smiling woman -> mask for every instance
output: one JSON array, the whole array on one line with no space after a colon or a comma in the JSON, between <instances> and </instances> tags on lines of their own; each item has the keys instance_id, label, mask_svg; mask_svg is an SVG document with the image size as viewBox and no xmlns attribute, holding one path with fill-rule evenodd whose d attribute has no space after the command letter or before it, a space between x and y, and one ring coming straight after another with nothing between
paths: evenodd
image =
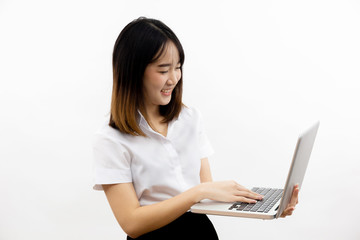
<instances>
[{"instance_id":1,"label":"smiling woman","mask_svg":"<svg viewBox=\"0 0 360 240\"><path fill-rule=\"evenodd\" d=\"M139 18L126 26L116 41L113 54L113 86L110 121L96 133L94 141L94 190L104 190L109 203L119 224L128 235L128 239L201 239L214 240L218 239L215 229L206 215L188 212L192 205L204 199L232 202L237 201L252 203L262 199L262 196L247 189L234 181L212 182L208 158L213 151L203 128L203 122L200 112L182 104L182 68L184 61L184 54L181 44L173 32L163 23L155 19Z\"/></svg>"}]
</instances>

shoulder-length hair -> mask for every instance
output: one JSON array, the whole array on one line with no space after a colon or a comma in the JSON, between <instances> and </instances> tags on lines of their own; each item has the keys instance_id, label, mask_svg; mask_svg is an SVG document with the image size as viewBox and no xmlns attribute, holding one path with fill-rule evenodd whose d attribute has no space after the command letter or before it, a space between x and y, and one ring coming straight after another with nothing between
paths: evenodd
<instances>
[{"instance_id":1,"label":"shoulder-length hair","mask_svg":"<svg viewBox=\"0 0 360 240\"><path fill-rule=\"evenodd\" d=\"M184 52L180 42L172 30L159 20L152 19L141 17L129 23L120 33L115 43L112 60L113 66L113 84L110 120L109 125L117 129L121 132L137 136L146 136L139 126L137 121L138 111L139 109L146 119L148 118L144 109L143 80L144 73L147 65L156 61L162 54L166 48L166 44L170 41L174 43L179 53L181 73L184 60ZM164 118L163 122L167 123L179 116L182 106L182 75L172 93L171 101L166 105L160 106L160 113Z\"/></svg>"}]
</instances>

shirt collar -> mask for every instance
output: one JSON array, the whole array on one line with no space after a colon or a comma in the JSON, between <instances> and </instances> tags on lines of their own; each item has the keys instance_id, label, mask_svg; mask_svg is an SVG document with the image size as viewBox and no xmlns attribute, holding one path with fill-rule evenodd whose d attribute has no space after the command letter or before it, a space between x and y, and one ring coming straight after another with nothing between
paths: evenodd
<instances>
[{"instance_id":1,"label":"shirt collar","mask_svg":"<svg viewBox=\"0 0 360 240\"><path fill-rule=\"evenodd\" d=\"M143 115L139 109L137 111L138 113L137 122L139 126L152 132L154 132L154 131L150 126ZM182 113L182 111L181 111L178 117L173 119L170 123L169 121L168 130L168 134L170 127L176 122L181 119Z\"/></svg>"},{"instance_id":2,"label":"shirt collar","mask_svg":"<svg viewBox=\"0 0 360 240\"><path fill-rule=\"evenodd\" d=\"M145 118L140 111L141 110L137 110L138 113L137 122L139 126L142 126L148 129L150 128L150 127Z\"/></svg>"}]
</instances>

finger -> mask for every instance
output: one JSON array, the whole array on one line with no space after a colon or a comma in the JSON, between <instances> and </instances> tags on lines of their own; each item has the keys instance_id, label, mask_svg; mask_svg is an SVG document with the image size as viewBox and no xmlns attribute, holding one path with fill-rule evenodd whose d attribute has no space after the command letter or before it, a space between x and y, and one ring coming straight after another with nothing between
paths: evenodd
<instances>
[{"instance_id":1,"label":"finger","mask_svg":"<svg viewBox=\"0 0 360 240\"><path fill-rule=\"evenodd\" d=\"M293 213L288 211L286 212L282 212L284 213L280 216L283 218L288 217L286 216L291 216L292 214Z\"/></svg>"},{"instance_id":2,"label":"finger","mask_svg":"<svg viewBox=\"0 0 360 240\"><path fill-rule=\"evenodd\" d=\"M293 213L293 211L296 209L293 207L289 207L285 209L282 214L281 217L291 216Z\"/></svg>"},{"instance_id":3,"label":"finger","mask_svg":"<svg viewBox=\"0 0 360 240\"><path fill-rule=\"evenodd\" d=\"M289 205L294 206L298 203L298 199L299 189L297 184L294 188L293 192Z\"/></svg>"},{"instance_id":4,"label":"finger","mask_svg":"<svg viewBox=\"0 0 360 240\"><path fill-rule=\"evenodd\" d=\"M258 197L256 198L262 200L264 196L265 195L262 195L258 193L254 192L250 190L249 191L250 193Z\"/></svg>"},{"instance_id":5,"label":"finger","mask_svg":"<svg viewBox=\"0 0 360 240\"><path fill-rule=\"evenodd\" d=\"M247 188L239 184L237 184L237 189L241 191L245 191L253 193L256 193Z\"/></svg>"},{"instance_id":6,"label":"finger","mask_svg":"<svg viewBox=\"0 0 360 240\"><path fill-rule=\"evenodd\" d=\"M236 196L234 201L248 203L257 203L257 200L241 196Z\"/></svg>"},{"instance_id":7,"label":"finger","mask_svg":"<svg viewBox=\"0 0 360 240\"><path fill-rule=\"evenodd\" d=\"M239 184L238 185L238 191L242 192L246 192L252 195L246 195L249 197L256 199L261 200L263 199L263 195L259 194L248 189Z\"/></svg>"},{"instance_id":8,"label":"finger","mask_svg":"<svg viewBox=\"0 0 360 240\"><path fill-rule=\"evenodd\" d=\"M263 197L260 195L259 194L247 191L239 191L235 194L238 196L241 196L246 197L251 199L262 200Z\"/></svg>"}]
</instances>

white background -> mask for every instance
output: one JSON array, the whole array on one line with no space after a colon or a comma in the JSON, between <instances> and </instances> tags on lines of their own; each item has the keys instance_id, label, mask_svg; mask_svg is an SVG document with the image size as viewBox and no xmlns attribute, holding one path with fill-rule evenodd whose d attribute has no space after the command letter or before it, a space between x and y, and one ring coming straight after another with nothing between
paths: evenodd
<instances>
[{"instance_id":1,"label":"white background","mask_svg":"<svg viewBox=\"0 0 360 240\"><path fill-rule=\"evenodd\" d=\"M268 221L228 217L211 217L221 240L248 239L360 239L360 233L358 220L360 195L359 188L360 104L360 2L356 1L138 1L9 1L0 0L0 228L0 240L45 239L125 239L125 235L114 218L103 193L92 190L92 162L91 137L100 125L108 119L112 82L111 56L113 45L121 29L130 21L140 16L145 16L160 19L176 32L184 47L186 56L184 68L184 103L199 108L205 118L208 135L217 153L210 158L214 180L234 179L247 187L258 185L283 186L298 133L319 118L321 124L301 192L299 205L292 217Z\"/></svg>"}]
</instances>

